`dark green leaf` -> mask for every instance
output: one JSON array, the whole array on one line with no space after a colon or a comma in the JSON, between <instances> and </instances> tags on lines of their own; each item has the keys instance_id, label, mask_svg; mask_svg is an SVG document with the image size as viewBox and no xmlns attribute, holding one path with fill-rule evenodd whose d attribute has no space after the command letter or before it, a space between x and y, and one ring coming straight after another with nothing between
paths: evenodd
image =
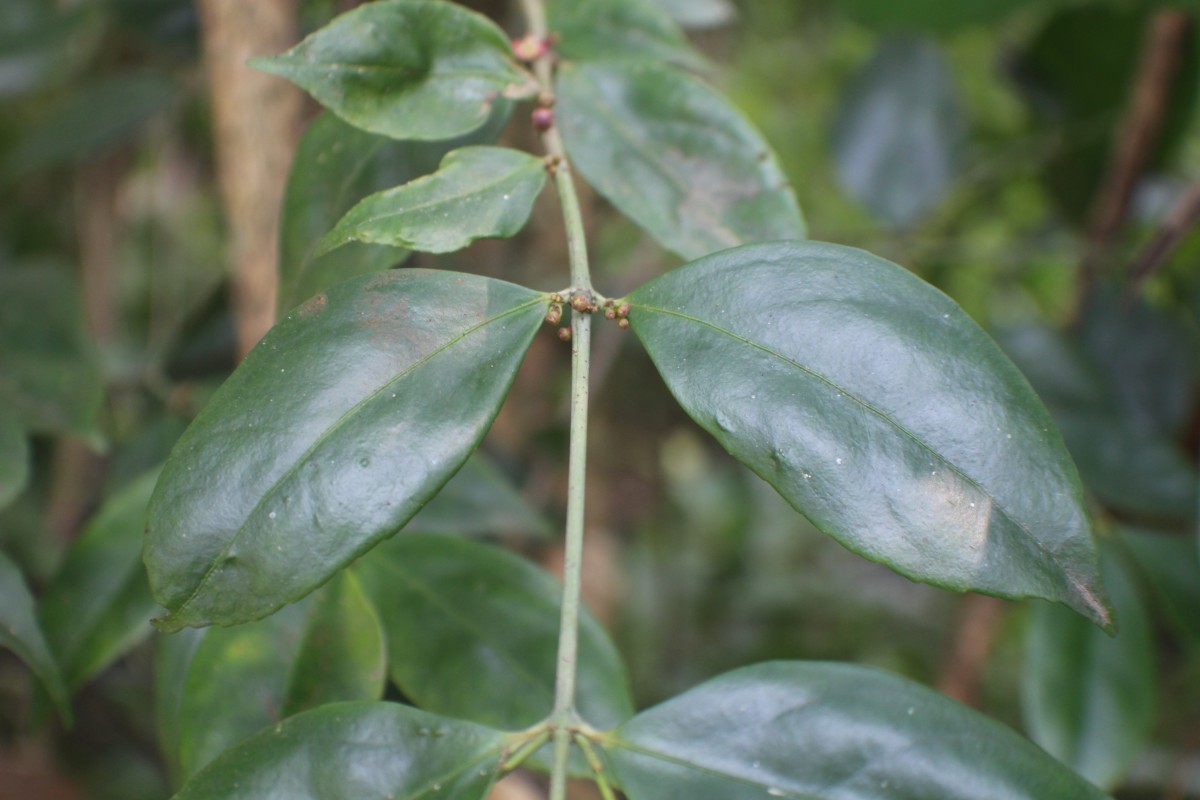
<instances>
[{"instance_id":1,"label":"dark green leaf","mask_svg":"<svg viewBox=\"0 0 1200 800\"><path fill-rule=\"evenodd\" d=\"M279 304L280 316L295 305L345 279L388 268L407 256L389 247L353 244L318 258L315 254L317 243L356 202L367 195L433 172L447 152L459 146L494 141L508 118L512 104L497 101L487 124L463 137L439 142L402 142L361 131L331 113L323 113L308 128L300 141L288 182L281 221L281 286Z\"/></svg>"},{"instance_id":2,"label":"dark green leaf","mask_svg":"<svg viewBox=\"0 0 1200 800\"><path fill-rule=\"evenodd\" d=\"M560 36L554 48L565 58L576 61L635 59L673 63L690 68L703 68L707 63L689 44L671 15L649 0L577 0L573 2L553 2L547 8L550 29Z\"/></svg>"},{"instance_id":3,"label":"dark green leaf","mask_svg":"<svg viewBox=\"0 0 1200 800\"><path fill-rule=\"evenodd\" d=\"M451 151L443 160L437 172L402 185L367 197L350 210L323 239L318 248L319 255L353 241L402 247L423 252L444 253L462 249L479 238L508 238L519 232L528 220L533 204L545 184L546 164L541 158L509 148L476 146Z\"/></svg>"},{"instance_id":4,"label":"dark green leaf","mask_svg":"<svg viewBox=\"0 0 1200 800\"><path fill-rule=\"evenodd\" d=\"M0 404L16 414L27 429L39 433L72 432L96 437L95 419L103 399L103 383L95 354L89 345L82 325L83 315L78 286L66 270L47 264L30 265L0 269Z\"/></svg>"},{"instance_id":5,"label":"dark green leaf","mask_svg":"<svg viewBox=\"0 0 1200 800\"><path fill-rule=\"evenodd\" d=\"M1024 6L1035 5L1034 0L907 0L903 3L892 0L836 0L848 13L862 23L883 29L922 29L943 32L966 26L998 22Z\"/></svg>"},{"instance_id":6,"label":"dark green leaf","mask_svg":"<svg viewBox=\"0 0 1200 800\"><path fill-rule=\"evenodd\" d=\"M911 578L958 590L975 590L1007 597L1043 597L1066 603L1103 626L1112 625L1104 603L1078 477L1050 417L1018 371L993 342L948 298L904 269L862 251L819 243L783 242L738 248L693 262L647 284L630 295L632 325L677 399L697 422L821 529L852 549Z\"/></svg>"},{"instance_id":7,"label":"dark green leaf","mask_svg":"<svg viewBox=\"0 0 1200 800\"><path fill-rule=\"evenodd\" d=\"M30 669L44 685L61 717L69 723L71 719L71 711L65 686L58 666L47 646L35 614L34 601L18 567L0 550L0 646L14 652Z\"/></svg>"},{"instance_id":8,"label":"dark green leaf","mask_svg":"<svg viewBox=\"0 0 1200 800\"><path fill-rule=\"evenodd\" d=\"M1109 341L1100 351L1054 330L1040 325L1029 325L998 332L998 340L1026 375L1051 411L1089 489L1106 505L1130 514L1157 519L1186 519L1195 515L1197 504L1197 473L1184 451L1167 435L1158 432L1166 418L1152 412L1150 422L1132 406L1122 403L1120 398L1138 390L1121 390L1120 384L1136 382L1140 367L1127 377L1114 367L1128 360L1126 356L1108 361L1126 347ZM1152 385L1164 388L1178 382L1176 378L1160 375L1150 380ZM1190 367L1175 361L1170 369L1188 374Z\"/></svg>"},{"instance_id":9,"label":"dark green leaf","mask_svg":"<svg viewBox=\"0 0 1200 800\"><path fill-rule=\"evenodd\" d=\"M732 21L736 15L736 9L729 0L649 0L655 5L667 12L676 22L686 28L704 29L718 27Z\"/></svg>"},{"instance_id":10,"label":"dark green leaf","mask_svg":"<svg viewBox=\"0 0 1200 800\"><path fill-rule=\"evenodd\" d=\"M330 705L302 714L260 734L224 754L191 781L175 796L175 800L357 800L388 797L392 800L482 800L497 776L506 740L505 734L465 722L447 719L404 706L380 702L359 702Z\"/></svg>"},{"instance_id":11,"label":"dark green leaf","mask_svg":"<svg viewBox=\"0 0 1200 800\"><path fill-rule=\"evenodd\" d=\"M1063 608L1040 604L1035 608L1026 637L1027 651L1022 690L1024 716L1032 739L1086 778L1107 790L1117 786L1148 741L1155 720L1157 675L1153 631L1132 578L1116 554L1105 550L1102 558L1103 574L1121 628L1118 636L1110 637Z\"/></svg>"},{"instance_id":12,"label":"dark green leaf","mask_svg":"<svg viewBox=\"0 0 1200 800\"><path fill-rule=\"evenodd\" d=\"M131 73L101 80L77 88L34 126L30 127L4 159L3 172L13 177L44 169L85 161L126 140L169 104L178 92L178 87L162 75Z\"/></svg>"},{"instance_id":13,"label":"dark green leaf","mask_svg":"<svg viewBox=\"0 0 1200 800\"><path fill-rule=\"evenodd\" d=\"M714 89L679 70L650 63L565 63L559 73L557 116L573 164L600 193L670 250L687 259L753 241L805 237L805 227L793 193L766 142L754 127Z\"/></svg>"},{"instance_id":14,"label":"dark green leaf","mask_svg":"<svg viewBox=\"0 0 1200 800\"><path fill-rule=\"evenodd\" d=\"M103 505L71 547L57 573L47 588L39 613L49 644L59 661L68 689L77 688L151 633L150 618L160 610L151 595L141 556L147 506L158 476L158 469L138 479Z\"/></svg>"},{"instance_id":15,"label":"dark green leaf","mask_svg":"<svg viewBox=\"0 0 1200 800\"><path fill-rule=\"evenodd\" d=\"M510 535L541 538L549 535L550 529L544 517L531 509L516 489L487 458L477 452L469 458L462 468L429 503L404 528L405 533L458 534L485 536L501 536Z\"/></svg>"},{"instance_id":16,"label":"dark green leaf","mask_svg":"<svg viewBox=\"0 0 1200 800\"><path fill-rule=\"evenodd\" d=\"M335 286L301 306L269 332L213 398L177 444L151 502L145 554L156 599L171 612L160 624L170 631L186 625L231 624L259 618L311 591L351 560L403 526L461 466L493 420L547 308L548 297L512 284L472 275L404 269L364 276Z\"/></svg>"},{"instance_id":17,"label":"dark green leaf","mask_svg":"<svg viewBox=\"0 0 1200 800\"><path fill-rule=\"evenodd\" d=\"M771 662L733 671L639 715L606 736L606 751L626 794L635 800L736 800L771 797L804 800L863 800L886 797L890 800L1044 800L1048 798L1101 799L1104 795L1008 728L913 682L871 668L833 663Z\"/></svg>"},{"instance_id":18,"label":"dark green leaf","mask_svg":"<svg viewBox=\"0 0 1200 800\"><path fill-rule=\"evenodd\" d=\"M383 620L387 633L390 675L406 696L426 710L509 729L525 728L547 718L553 706L561 585L548 574L514 553L462 538L405 534L381 545L356 566ZM583 717L594 726L608 728L633 714L626 673L618 653L599 623L586 612L581 619L577 704Z\"/></svg>"},{"instance_id":19,"label":"dark green leaf","mask_svg":"<svg viewBox=\"0 0 1200 800\"><path fill-rule=\"evenodd\" d=\"M1122 531L1121 540L1132 556L1142 577L1142 584L1149 588L1163 613L1180 635L1190 641L1192 646L1200 646L1200 553L1193 538L1156 532L1126 529Z\"/></svg>"},{"instance_id":20,"label":"dark green leaf","mask_svg":"<svg viewBox=\"0 0 1200 800\"><path fill-rule=\"evenodd\" d=\"M209 629L190 660L179 707L181 765L185 776L193 775L222 751L285 717L325 703L346 700L373 700L381 697L386 667L383 634L376 616L353 575L344 572L307 600L283 609L266 619L235 627Z\"/></svg>"},{"instance_id":21,"label":"dark green leaf","mask_svg":"<svg viewBox=\"0 0 1200 800\"><path fill-rule=\"evenodd\" d=\"M0 407L0 508L7 506L22 492L28 481L30 452L24 427L9 407Z\"/></svg>"},{"instance_id":22,"label":"dark green leaf","mask_svg":"<svg viewBox=\"0 0 1200 800\"><path fill-rule=\"evenodd\" d=\"M487 120L496 101L502 97L531 97L538 91L532 77L517 65L506 35L484 16L442 0L379 0L344 14L282 55L255 59L250 63L257 68L287 78L351 124L368 131L400 139L445 139L476 129Z\"/></svg>"},{"instance_id":23,"label":"dark green leaf","mask_svg":"<svg viewBox=\"0 0 1200 800\"><path fill-rule=\"evenodd\" d=\"M936 205L955 179L966 129L966 120L948 67L937 45L917 36L883 39L875 55L844 91L833 128L833 149L838 178L849 193L887 223L900 228L915 223Z\"/></svg>"}]
</instances>

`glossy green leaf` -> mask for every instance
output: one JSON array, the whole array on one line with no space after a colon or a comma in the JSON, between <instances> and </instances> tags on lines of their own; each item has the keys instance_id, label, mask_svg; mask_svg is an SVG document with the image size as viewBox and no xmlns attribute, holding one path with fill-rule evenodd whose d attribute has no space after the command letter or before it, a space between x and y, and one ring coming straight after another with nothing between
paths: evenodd
<instances>
[{"instance_id":1,"label":"glossy green leaf","mask_svg":"<svg viewBox=\"0 0 1200 800\"><path fill-rule=\"evenodd\" d=\"M179 90L168 78L154 73L130 73L102 79L89 84L78 86L35 125L29 127L3 160L2 171L11 176L18 176L44 169L77 163L90 159L127 140L170 103Z\"/></svg>"},{"instance_id":2,"label":"glossy green leaf","mask_svg":"<svg viewBox=\"0 0 1200 800\"><path fill-rule=\"evenodd\" d=\"M1141 584L1150 590L1163 614L1176 631L1193 647L1200 646L1200 556L1193 538L1158 532L1126 529L1121 531L1121 542L1130 554L1142 578Z\"/></svg>"},{"instance_id":3,"label":"glossy green leaf","mask_svg":"<svg viewBox=\"0 0 1200 800\"><path fill-rule=\"evenodd\" d=\"M404 528L405 533L459 534L481 536L517 536L542 538L550 535L551 529L545 518L530 507L497 467L477 451L444 487Z\"/></svg>"},{"instance_id":4,"label":"glossy green leaf","mask_svg":"<svg viewBox=\"0 0 1200 800\"><path fill-rule=\"evenodd\" d=\"M718 27L731 22L736 16L736 9L729 0L649 0L655 5L667 12L678 24L686 28L703 29Z\"/></svg>"},{"instance_id":5,"label":"glossy green leaf","mask_svg":"<svg viewBox=\"0 0 1200 800\"><path fill-rule=\"evenodd\" d=\"M1044 800L1048 798L1101 799L1104 795L1010 729L927 688L873 668L833 663L769 662L725 674L641 714L606 735L605 749L626 794L633 800L732 800L772 798L803 800L931 800Z\"/></svg>"},{"instance_id":6,"label":"glossy green leaf","mask_svg":"<svg viewBox=\"0 0 1200 800\"><path fill-rule=\"evenodd\" d=\"M52 264L26 264L0 270L0 405L15 413L28 430L39 433L70 432L95 436L95 419L103 400L103 382L94 350L90 346L82 325L83 313L78 286L72 275L64 269Z\"/></svg>"},{"instance_id":7,"label":"glossy green leaf","mask_svg":"<svg viewBox=\"0 0 1200 800\"><path fill-rule=\"evenodd\" d=\"M767 143L749 121L716 91L684 72L654 63L604 63L564 64L558 74L556 115L574 166L597 190L668 249L685 258L695 258L717 250L755 241L805 237L805 226L792 191Z\"/></svg>"},{"instance_id":8,"label":"glossy green leaf","mask_svg":"<svg viewBox=\"0 0 1200 800\"><path fill-rule=\"evenodd\" d=\"M4 553L0 550L0 646L13 652L26 664L46 689L61 717L69 723L72 718L67 692L57 663L50 652L36 618L34 600L19 569Z\"/></svg>"},{"instance_id":9,"label":"glossy green leaf","mask_svg":"<svg viewBox=\"0 0 1200 800\"><path fill-rule=\"evenodd\" d=\"M555 2L549 4L547 10L549 27L558 37L554 48L561 56L573 61L634 59L672 63L691 68L703 68L707 63L689 44L686 38L669 13L650 0L577 0L573 2Z\"/></svg>"},{"instance_id":10,"label":"glossy green leaf","mask_svg":"<svg viewBox=\"0 0 1200 800\"><path fill-rule=\"evenodd\" d=\"M935 42L912 36L884 38L875 54L844 90L832 132L834 160L840 182L851 195L889 225L901 227L916 223L937 204L951 185L958 170L967 124L948 65Z\"/></svg>"},{"instance_id":11,"label":"glossy green leaf","mask_svg":"<svg viewBox=\"0 0 1200 800\"><path fill-rule=\"evenodd\" d=\"M700 425L821 529L851 549L909 577L956 590L975 590L1006 597L1040 596L1064 602L1104 626L1112 625L1102 594L1078 477L1047 411L1002 351L948 298L899 266L859 250L820 243L780 242L739 248L695 261L648 283L630 295L632 326L678 401Z\"/></svg>"},{"instance_id":12,"label":"glossy green leaf","mask_svg":"<svg viewBox=\"0 0 1200 800\"><path fill-rule=\"evenodd\" d=\"M517 64L506 35L487 18L455 4L438 0L380 0L347 12L282 55L251 60L252 66L289 79L346 121L365 130L399 139L445 139L476 129L487 120L498 98L532 97L537 91L532 77Z\"/></svg>"},{"instance_id":13,"label":"glossy green leaf","mask_svg":"<svg viewBox=\"0 0 1200 800\"><path fill-rule=\"evenodd\" d=\"M504 734L470 723L447 719L404 706L381 702L337 703L304 713L258 735L222 755L180 790L174 800L362 800L366 798L390 798L394 800L483 800L497 775L506 741Z\"/></svg>"},{"instance_id":14,"label":"glossy green leaf","mask_svg":"<svg viewBox=\"0 0 1200 800\"><path fill-rule=\"evenodd\" d=\"M171 612L159 624L168 631L187 625L230 624L259 618L311 591L347 563L402 527L453 475L479 443L498 410L548 306L547 296L498 280L450 272L402 270L364 276L335 286L305 303L272 329L216 394L176 445L151 502L145 556L156 599Z\"/></svg>"},{"instance_id":15,"label":"glossy green leaf","mask_svg":"<svg viewBox=\"0 0 1200 800\"><path fill-rule=\"evenodd\" d=\"M1102 561L1104 578L1121 628L1117 636L1110 637L1064 609L1042 604L1035 608L1026 635L1026 662L1021 685L1024 717L1032 739L1089 780L1108 790L1118 785L1148 741L1156 717L1157 673L1153 630L1131 575L1116 554L1105 550Z\"/></svg>"},{"instance_id":16,"label":"glossy green leaf","mask_svg":"<svg viewBox=\"0 0 1200 800\"><path fill-rule=\"evenodd\" d=\"M0 508L7 506L22 492L28 482L30 453L25 429L11 408L0 407Z\"/></svg>"},{"instance_id":17,"label":"glossy green leaf","mask_svg":"<svg viewBox=\"0 0 1200 800\"><path fill-rule=\"evenodd\" d=\"M1171 414L1122 402L1122 396L1141 396L1141 389L1120 389L1122 384L1137 384L1141 377L1166 391L1155 395L1154 403L1170 403L1168 386L1186 386L1178 378L1160 373L1151 378L1142 371L1145 367L1132 368L1128 375L1122 371L1135 356L1116 356L1129 346L1099 336L1091 345L1042 325L1032 324L996 332L1006 352L1024 372L1050 410L1080 470L1085 484L1104 504L1125 513L1155 519L1188 519L1196 513L1199 477L1185 451L1175 443L1176 433L1165 434L1162 428ZM1160 357L1175 346L1163 343L1147 361L1166 371L1186 375L1191 371L1186 361L1171 361L1165 366ZM1128 330L1125 335L1135 342L1143 337ZM1133 351L1145 349L1138 344Z\"/></svg>"},{"instance_id":18,"label":"glossy green leaf","mask_svg":"<svg viewBox=\"0 0 1200 800\"><path fill-rule=\"evenodd\" d=\"M355 203L367 195L406 182L435 171L442 158L457 146L494 141L510 115L511 103L497 102L487 123L463 137L437 142L402 142L362 131L327 111L312 122L301 139L287 185L281 219L280 288L279 304L280 316L299 303L341 281L360 275L388 268L407 256L389 247L354 243L324 256L316 256L317 243Z\"/></svg>"},{"instance_id":19,"label":"glossy green leaf","mask_svg":"<svg viewBox=\"0 0 1200 800\"><path fill-rule=\"evenodd\" d=\"M185 777L196 772L224 750L285 717L329 702L378 699L382 694L386 665L384 637L377 617L353 575L344 572L305 601L283 609L266 619L235 627L208 629L189 662L179 708L181 763Z\"/></svg>"},{"instance_id":20,"label":"glossy green leaf","mask_svg":"<svg viewBox=\"0 0 1200 800\"><path fill-rule=\"evenodd\" d=\"M511 148L477 146L454 150L445 157L435 173L369 196L354 206L322 240L318 248L318 256L353 241L401 247L424 252L443 253L462 249L479 238L508 238L519 232L528 220L533 204L545 183L546 165L543 159Z\"/></svg>"},{"instance_id":21,"label":"glossy green leaf","mask_svg":"<svg viewBox=\"0 0 1200 800\"><path fill-rule=\"evenodd\" d=\"M149 635L153 629L149 621L160 609L151 595L141 557L147 505L158 477L157 469L133 482L103 505L71 547L43 597L39 613L49 644L59 661L66 684L71 689L77 688Z\"/></svg>"},{"instance_id":22,"label":"glossy green leaf","mask_svg":"<svg viewBox=\"0 0 1200 800\"><path fill-rule=\"evenodd\" d=\"M907 0L903 3L892 0L837 0L837 4L856 20L874 27L886 29L917 29L945 32L971 25L977 25L997 22L1024 7L1045 4L1046 0L999 0Z\"/></svg>"},{"instance_id":23,"label":"glossy green leaf","mask_svg":"<svg viewBox=\"0 0 1200 800\"><path fill-rule=\"evenodd\" d=\"M507 729L525 728L547 718L553 706L561 585L545 572L516 554L467 539L407 534L385 542L356 566L387 630L390 674L406 696L423 709ZM595 727L608 727L632 716L633 706L623 663L601 625L586 611L581 619L577 703L582 717Z\"/></svg>"}]
</instances>

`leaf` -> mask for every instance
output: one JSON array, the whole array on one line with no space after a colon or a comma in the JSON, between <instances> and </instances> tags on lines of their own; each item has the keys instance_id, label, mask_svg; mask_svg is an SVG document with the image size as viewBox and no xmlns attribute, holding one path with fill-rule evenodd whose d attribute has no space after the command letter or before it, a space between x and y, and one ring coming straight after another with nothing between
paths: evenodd
<instances>
[{"instance_id":1,"label":"leaf","mask_svg":"<svg viewBox=\"0 0 1200 800\"><path fill-rule=\"evenodd\" d=\"M567 63L558 72L556 115L572 161L582 175L608 200L670 250L687 259L752 241L805 237L805 227L793 193L766 142L754 127L717 92L684 72L650 63Z\"/></svg>"},{"instance_id":2,"label":"leaf","mask_svg":"<svg viewBox=\"0 0 1200 800\"><path fill-rule=\"evenodd\" d=\"M736 9L729 0L649 0L655 5L667 12L678 24L686 28L703 29L719 27L732 21L736 16Z\"/></svg>"},{"instance_id":3,"label":"leaf","mask_svg":"<svg viewBox=\"0 0 1200 800\"><path fill-rule=\"evenodd\" d=\"M151 119L166 108L180 88L160 74L131 72L73 87L72 92L35 124L28 127L3 160L2 172L10 177L18 177L41 170L84 162L131 138Z\"/></svg>"},{"instance_id":4,"label":"leaf","mask_svg":"<svg viewBox=\"0 0 1200 800\"><path fill-rule=\"evenodd\" d=\"M542 538L550 535L550 528L544 517L529 507L514 486L504 477L493 463L477 451L445 486L404 528L405 533L461 534L479 536L505 536L510 535Z\"/></svg>"},{"instance_id":5,"label":"leaf","mask_svg":"<svg viewBox=\"0 0 1200 800\"><path fill-rule=\"evenodd\" d=\"M953 182L958 171L967 122L949 68L937 46L929 40L912 36L884 38L870 62L858 73L843 92L832 131L834 158L838 178L848 192L889 225L901 228L916 223L939 202Z\"/></svg>"},{"instance_id":6,"label":"leaf","mask_svg":"<svg viewBox=\"0 0 1200 800\"><path fill-rule=\"evenodd\" d=\"M103 382L94 350L90 347L82 323L83 316L78 285L66 270L50 264L25 264L0 270L0 407L7 407L32 433L58 433L69 432L96 437L96 417L103 401Z\"/></svg>"},{"instance_id":7,"label":"leaf","mask_svg":"<svg viewBox=\"0 0 1200 800\"><path fill-rule=\"evenodd\" d=\"M469 723L442 718L408 707L382 702L360 702L329 705L303 714L263 732L221 756L183 788L174 800L307 800L361 800L365 798L464 800L482 800L496 778L506 741L505 734Z\"/></svg>"},{"instance_id":8,"label":"leaf","mask_svg":"<svg viewBox=\"0 0 1200 800\"><path fill-rule=\"evenodd\" d=\"M650 0L577 0L571 3L555 2L547 6L549 28L559 37L554 47L560 55L573 61L635 59L670 63L693 69L703 69L708 65L704 58L690 46L685 36L669 13Z\"/></svg>"},{"instance_id":9,"label":"leaf","mask_svg":"<svg viewBox=\"0 0 1200 800\"><path fill-rule=\"evenodd\" d=\"M444 253L462 249L479 238L508 238L519 232L528 220L533 204L545 184L546 164L542 159L510 148L477 146L458 149L445 156L437 172L398 187L374 194L359 202L322 240L318 248L318 256L354 240L433 253Z\"/></svg>"},{"instance_id":10,"label":"leaf","mask_svg":"<svg viewBox=\"0 0 1200 800\"><path fill-rule=\"evenodd\" d=\"M25 430L11 409L7 407L0 407L0 508L7 506L23 491L28 482L30 452Z\"/></svg>"},{"instance_id":11,"label":"leaf","mask_svg":"<svg viewBox=\"0 0 1200 800\"><path fill-rule=\"evenodd\" d=\"M820 243L781 242L743 247L696 261L654 280L629 295L631 324L679 403L705 429L822 530L856 552L914 579L957 590L975 590L1006 597L1040 596L1068 604L1104 627L1112 626L1102 595L1078 477L1050 417L1015 367L954 302L902 268L862 251Z\"/></svg>"},{"instance_id":12,"label":"leaf","mask_svg":"<svg viewBox=\"0 0 1200 800\"><path fill-rule=\"evenodd\" d=\"M34 601L18 567L0 550L0 646L13 652L26 664L47 690L61 718L69 725L72 718L68 695L58 666L48 648L36 618Z\"/></svg>"},{"instance_id":13,"label":"leaf","mask_svg":"<svg viewBox=\"0 0 1200 800\"><path fill-rule=\"evenodd\" d=\"M180 761L183 735L181 717L183 700L188 671L200 645L211 629L185 629L172 635L156 634L154 653L154 705L157 742L173 787L183 783L183 770Z\"/></svg>"},{"instance_id":14,"label":"leaf","mask_svg":"<svg viewBox=\"0 0 1200 800\"><path fill-rule=\"evenodd\" d=\"M1196 470L1184 451L1173 442L1174 435L1164 435L1159 428L1165 420L1152 413L1159 421L1148 424L1142 413L1121 401L1121 396L1132 393L1118 387L1123 383L1136 381L1141 369L1125 377L1117 367L1128 363L1130 356L1113 357L1123 346L1108 342L1104 351L1087 352L1092 346L1045 326L1029 324L996 332L1004 349L1026 375L1051 412L1079 468L1086 486L1107 506L1129 514L1158 519L1189 519L1195 514L1198 500ZM1179 379L1159 376L1150 383L1164 389ZM1171 367L1187 374L1190 368L1174 361Z\"/></svg>"},{"instance_id":15,"label":"leaf","mask_svg":"<svg viewBox=\"0 0 1200 800\"><path fill-rule=\"evenodd\" d=\"M463 538L405 534L381 545L355 567L382 618L387 634L390 674L403 693L422 709L506 729L526 728L546 718L553 709L561 585L548 574L516 554ZM586 610L581 619L578 667L577 705L584 719L594 726L609 727L634 714L625 668L615 648L598 622Z\"/></svg>"},{"instance_id":16,"label":"leaf","mask_svg":"<svg viewBox=\"0 0 1200 800\"><path fill-rule=\"evenodd\" d=\"M371 193L406 182L435 171L442 158L455 147L494 141L510 115L511 103L497 102L487 123L463 137L439 142L401 142L359 130L331 113L323 113L308 127L298 146L286 190L281 221L280 283L279 316L299 303L345 279L385 269L404 259L408 255L384 246L353 244L321 257L316 256L317 243L357 201Z\"/></svg>"},{"instance_id":17,"label":"leaf","mask_svg":"<svg viewBox=\"0 0 1200 800\"><path fill-rule=\"evenodd\" d=\"M967 26L998 22L1025 6L1033 5L1035 0L910 0L900 3L889 0L837 0L837 4L856 20L873 27L888 29L920 29L941 32L947 32Z\"/></svg>"},{"instance_id":18,"label":"leaf","mask_svg":"<svg viewBox=\"0 0 1200 800\"><path fill-rule=\"evenodd\" d=\"M305 303L272 329L215 395L176 445L151 502L145 556L155 597L171 613L158 624L170 632L186 625L231 624L259 618L311 591L353 559L403 526L453 475L479 443L498 410L549 304L546 295L493 279L441 271L405 270L364 276L338 285Z\"/></svg>"},{"instance_id":19,"label":"leaf","mask_svg":"<svg viewBox=\"0 0 1200 800\"><path fill-rule=\"evenodd\" d=\"M188 666L179 711L181 765L185 776L193 775L220 753L259 730L293 714L326 703L347 700L377 700L382 694L386 665L384 634L372 608L353 575L345 572L302 603L290 606L266 619L231 628L216 628L206 631Z\"/></svg>"},{"instance_id":20,"label":"leaf","mask_svg":"<svg viewBox=\"0 0 1200 800\"><path fill-rule=\"evenodd\" d=\"M1147 743L1156 719L1157 670L1153 629L1128 569L1114 553L1102 551L1103 573L1121 629L1117 637L1109 637L1066 610L1048 605L1035 606L1026 635L1026 661L1022 681L1023 715L1032 739L1068 766L1105 790L1117 787Z\"/></svg>"},{"instance_id":21,"label":"leaf","mask_svg":"<svg viewBox=\"0 0 1200 800\"><path fill-rule=\"evenodd\" d=\"M517 64L506 35L486 17L453 4L436 0L380 0L346 12L284 54L250 60L253 67L291 80L344 120L367 131L399 139L433 140L457 136L482 126L499 98L528 98L538 93L534 79Z\"/></svg>"},{"instance_id":22,"label":"leaf","mask_svg":"<svg viewBox=\"0 0 1200 800\"><path fill-rule=\"evenodd\" d=\"M157 469L140 477L105 503L72 545L47 589L38 612L49 644L60 663L66 685L73 691L148 636L153 630L149 620L160 609L151 595L141 557L146 511L158 474Z\"/></svg>"},{"instance_id":23,"label":"leaf","mask_svg":"<svg viewBox=\"0 0 1200 800\"><path fill-rule=\"evenodd\" d=\"M1104 798L1103 794L1006 727L927 688L873 668L835 663L770 662L730 672L645 712L605 735L605 749L626 794L636 800L679 798L706 800L774 797L801 800L861 800L884 797L894 800L1005 800L1059 798Z\"/></svg>"},{"instance_id":24,"label":"leaf","mask_svg":"<svg viewBox=\"0 0 1200 800\"><path fill-rule=\"evenodd\" d=\"M1200 556L1192 538L1126 528L1121 534L1120 540L1131 556L1141 575L1141 584L1149 588L1163 614L1180 636L1193 647L1200 646Z\"/></svg>"}]
</instances>

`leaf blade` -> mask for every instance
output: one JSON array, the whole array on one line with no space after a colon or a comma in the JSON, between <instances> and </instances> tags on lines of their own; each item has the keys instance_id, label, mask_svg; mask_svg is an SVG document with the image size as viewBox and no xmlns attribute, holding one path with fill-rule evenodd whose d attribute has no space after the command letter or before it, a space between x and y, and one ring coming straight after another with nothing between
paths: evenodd
<instances>
[{"instance_id":1,"label":"leaf blade","mask_svg":"<svg viewBox=\"0 0 1200 800\"><path fill-rule=\"evenodd\" d=\"M806 229L796 200L768 145L750 123L718 93L680 70L649 63L605 63L563 64L558 73L556 113L573 164L591 185L668 249L687 259L752 241L805 237Z\"/></svg>"},{"instance_id":2,"label":"leaf blade","mask_svg":"<svg viewBox=\"0 0 1200 800\"><path fill-rule=\"evenodd\" d=\"M675 396L694 419L814 523L850 549L914 579L954 589L982 591L1009 597L1036 596L1065 602L1103 626L1112 623L1102 597L1078 476L1047 413L1011 361L952 301L900 267L858 250L820 243L780 242L742 247L695 261L651 282L630 294L632 326Z\"/></svg>"},{"instance_id":3,"label":"leaf blade","mask_svg":"<svg viewBox=\"0 0 1200 800\"><path fill-rule=\"evenodd\" d=\"M684 796L698 800L767 796L811 800L864 800L885 795L898 800L916 800L932 797L967 800L1061 797L1104 798L1103 794L1006 727L917 684L872 668L842 664L810 662L770 662L730 672L642 713L605 736L606 751L626 792L642 800Z\"/></svg>"},{"instance_id":4,"label":"leaf blade","mask_svg":"<svg viewBox=\"0 0 1200 800\"><path fill-rule=\"evenodd\" d=\"M522 287L478 276L435 271L405 270L359 277L312 299L271 330L180 439L151 501L145 555L155 597L170 613L159 625L170 631L186 625L230 624L258 618L312 590L350 560L404 525L465 461L493 420L549 304L545 296Z\"/></svg>"},{"instance_id":5,"label":"leaf blade","mask_svg":"<svg viewBox=\"0 0 1200 800\"><path fill-rule=\"evenodd\" d=\"M19 568L0 550L0 646L14 652L43 684L61 718L70 725L72 717L69 696L58 665L48 647L37 620L34 601Z\"/></svg>"},{"instance_id":6,"label":"leaf blade","mask_svg":"<svg viewBox=\"0 0 1200 800\"><path fill-rule=\"evenodd\" d=\"M476 146L457 149L447 154L436 172L397 187L370 195L354 206L321 241L317 253L322 255L352 241L386 245L424 252L445 253L461 249L480 238L510 238L523 228L545 183L545 164L542 159L510 148Z\"/></svg>"},{"instance_id":7,"label":"leaf blade","mask_svg":"<svg viewBox=\"0 0 1200 800\"><path fill-rule=\"evenodd\" d=\"M536 84L516 62L504 33L484 16L441 0L382 0L347 12L282 55L254 59L251 66L291 80L349 123L368 131L398 139L431 140L450 138L478 128L486 121L496 100L501 97L528 97L536 94Z\"/></svg>"}]
</instances>

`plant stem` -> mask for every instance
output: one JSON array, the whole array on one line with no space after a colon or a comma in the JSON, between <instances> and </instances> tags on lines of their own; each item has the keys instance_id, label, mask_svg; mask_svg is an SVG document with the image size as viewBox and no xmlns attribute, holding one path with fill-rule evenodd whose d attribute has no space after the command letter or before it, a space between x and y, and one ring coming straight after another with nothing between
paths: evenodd
<instances>
[{"instance_id":1,"label":"plant stem","mask_svg":"<svg viewBox=\"0 0 1200 800\"><path fill-rule=\"evenodd\" d=\"M591 315L584 313L572 313L572 357L571 412L563 588L554 706L550 719L554 732L550 800L566 800L566 785L573 730L579 723L575 701L583 544L589 385ZM556 126L552 125L541 136L551 161L567 236L571 281L576 290L592 293L583 222L578 198L560 134ZM543 0L521 0L531 36L543 42L548 34ZM543 94L539 101L548 106L551 102L553 68L549 59L543 56L534 63L535 72Z\"/></svg>"}]
</instances>

